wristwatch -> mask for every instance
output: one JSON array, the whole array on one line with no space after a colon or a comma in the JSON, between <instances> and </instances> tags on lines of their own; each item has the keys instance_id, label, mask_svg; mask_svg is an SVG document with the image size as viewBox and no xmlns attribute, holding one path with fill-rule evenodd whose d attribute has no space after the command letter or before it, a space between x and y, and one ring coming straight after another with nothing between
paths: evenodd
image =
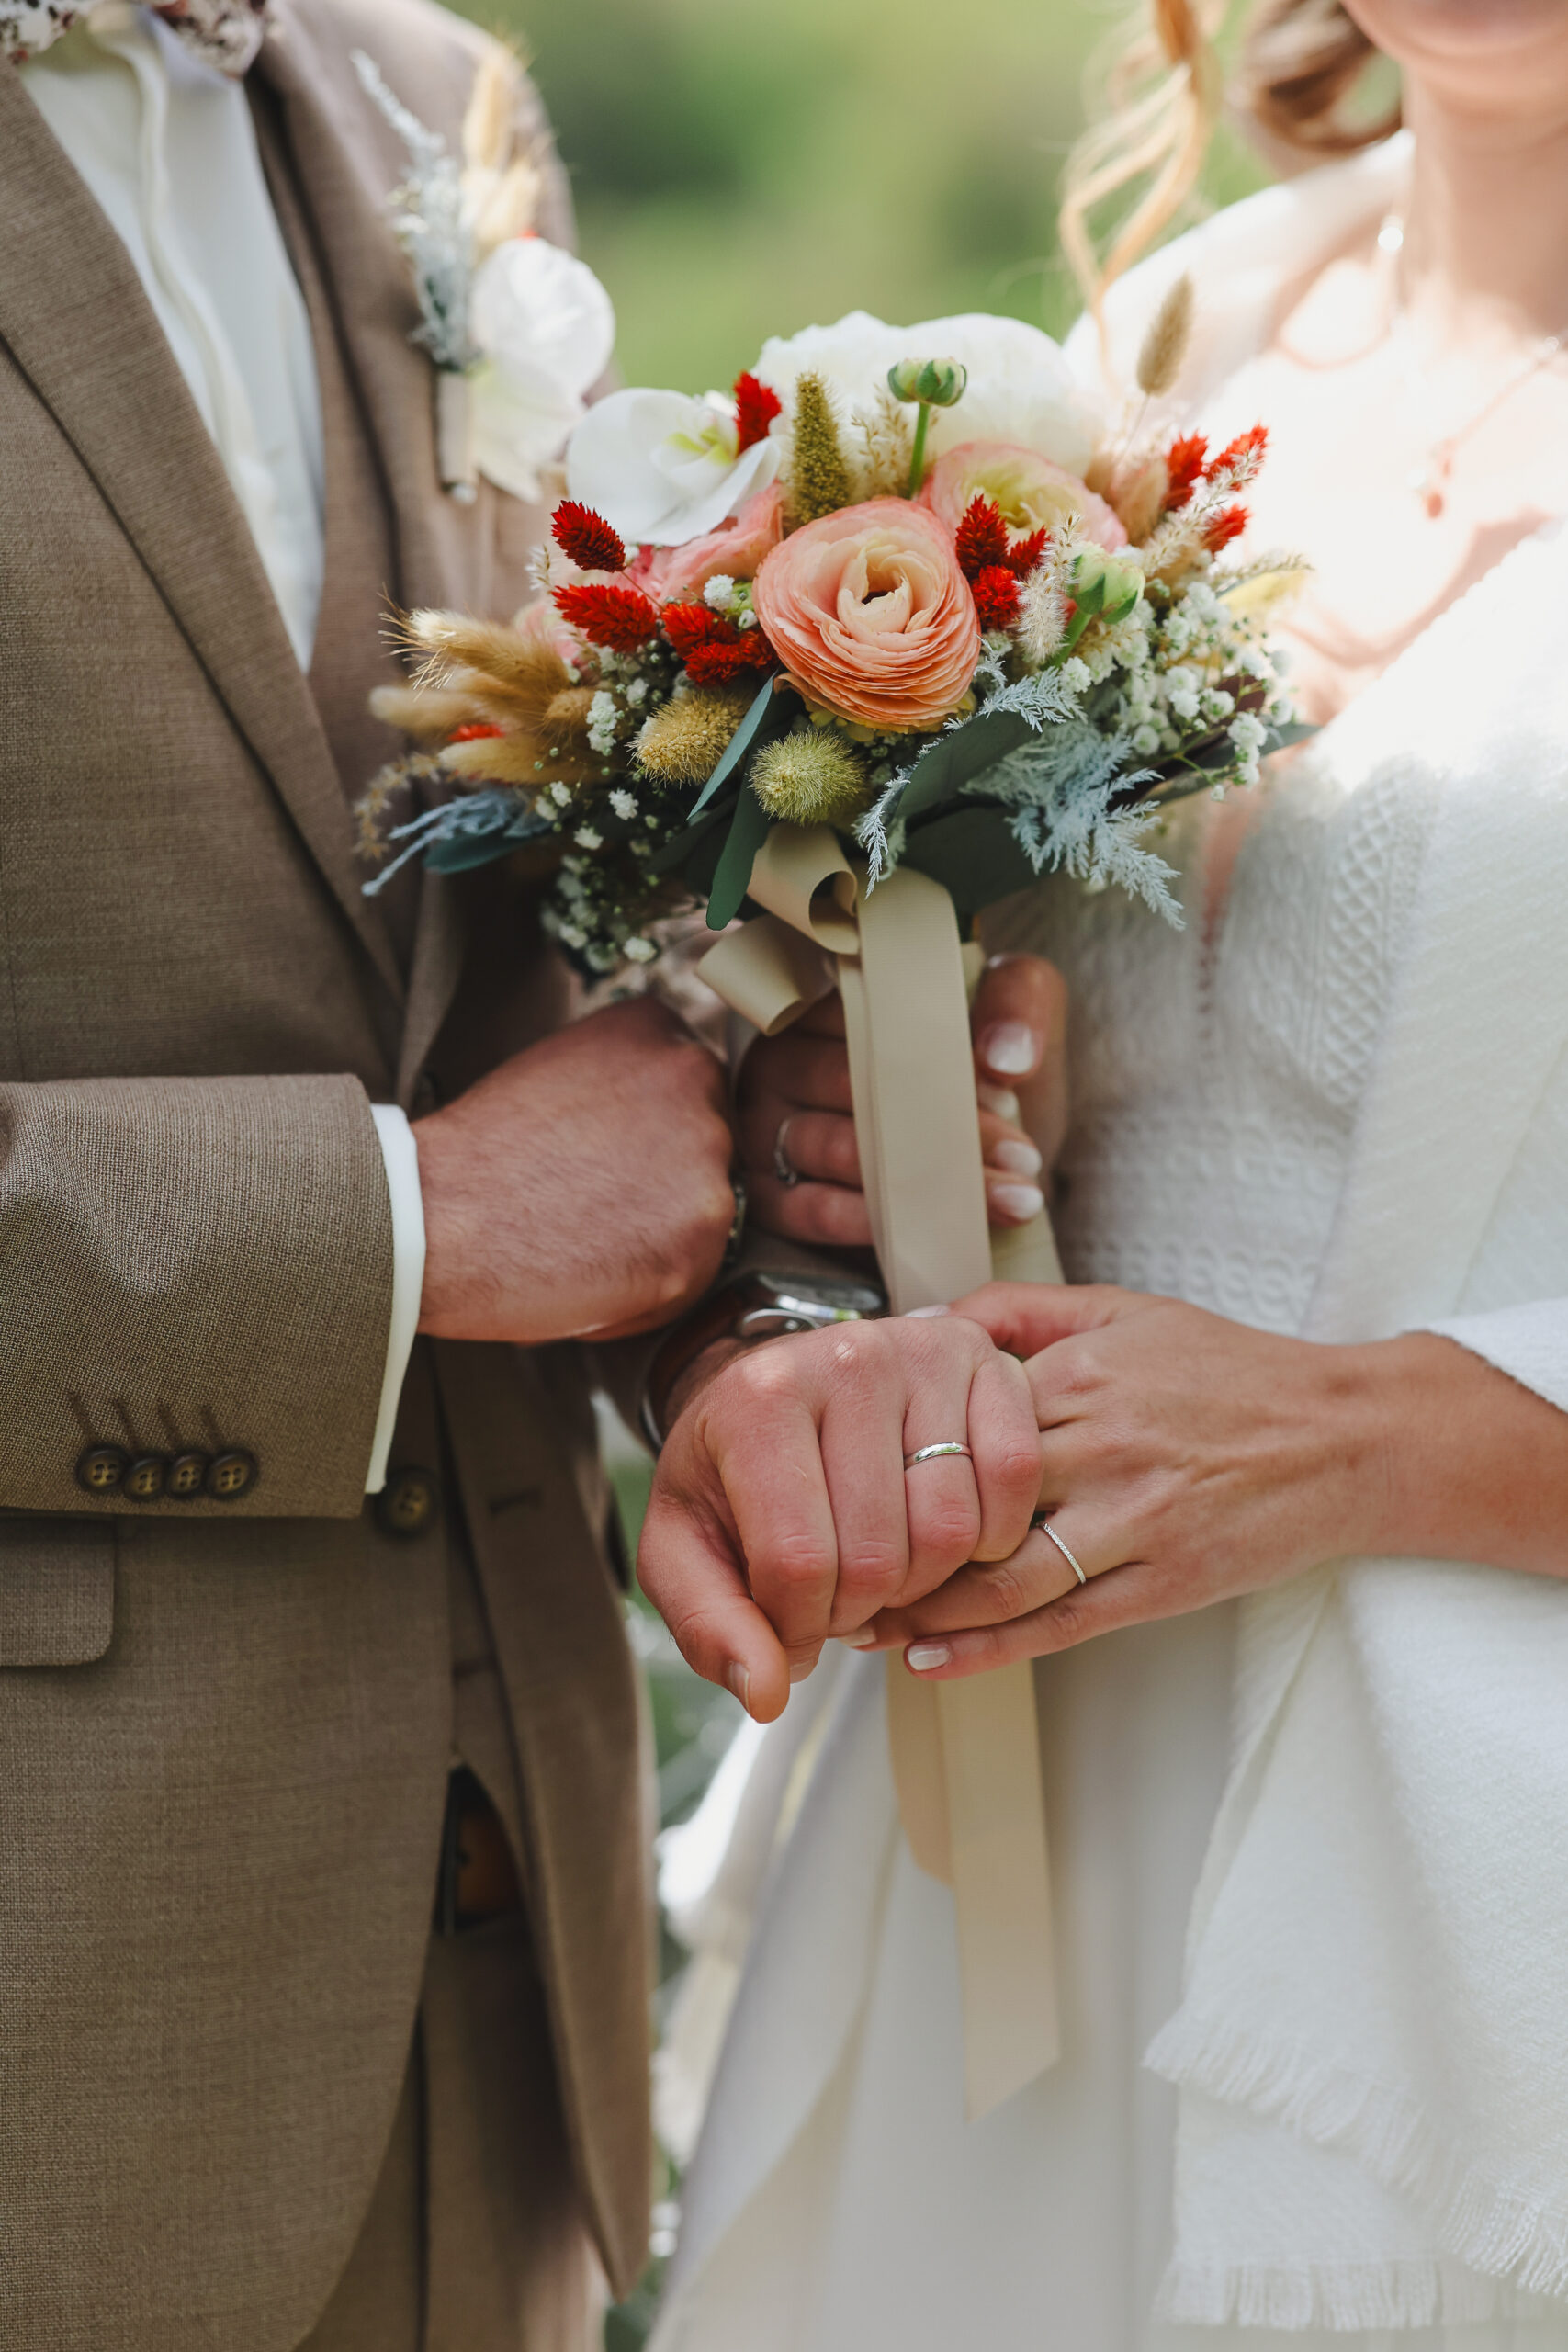
<instances>
[{"instance_id":1,"label":"wristwatch","mask_svg":"<svg viewBox=\"0 0 1568 2352\"><path fill-rule=\"evenodd\" d=\"M641 1400L641 1430L656 1453L663 1445L667 1403L682 1374L706 1348L722 1340L733 1340L747 1347L775 1338L886 1316L888 1305L884 1292L868 1282L802 1273L748 1269L721 1283L668 1333L652 1360Z\"/></svg>"}]
</instances>

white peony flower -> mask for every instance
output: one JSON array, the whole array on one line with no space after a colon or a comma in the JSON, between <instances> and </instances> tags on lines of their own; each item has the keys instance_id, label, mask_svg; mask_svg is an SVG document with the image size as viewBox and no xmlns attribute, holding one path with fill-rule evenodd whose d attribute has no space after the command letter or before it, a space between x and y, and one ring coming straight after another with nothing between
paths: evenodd
<instances>
[{"instance_id":1,"label":"white peony flower","mask_svg":"<svg viewBox=\"0 0 1568 2352\"><path fill-rule=\"evenodd\" d=\"M715 531L775 479L780 460L780 443L771 435L738 455L738 432L732 404L715 391L698 399L671 391L630 388L612 394L592 408L572 434L567 455L569 493L606 517L623 537L662 547L679 546Z\"/></svg>"},{"instance_id":2,"label":"white peony flower","mask_svg":"<svg viewBox=\"0 0 1568 2352\"><path fill-rule=\"evenodd\" d=\"M888 368L902 359L956 359L969 371L965 391L954 407L931 413L928 447L932 455L973 439L1001 442L1034 449L1081 479L1105 433L1102 406L1072 369L1061 347L1041 331L1012 318L976 312L901 328L856 311L831 326L808 328L790 338L770 338L753 372L783 396L801 373L814 368L841 392L850 407L868 408L885 384Z\"/></svg>"},{"instance_id":3,"label":"white peony flower","mask_svg":"<svg viewBox=\"0 0 1568 2352\"><path fill-rule=\"evenodd\" d=\"M536 236L509 239L493 252L475 274L468 326L482 356L471 378L472 451L478 469L504 491L529 501L541 495L541 471L558 458L571 430L584 413L584 396L604 373L614 350L615 322L611 300L592 271L576 257Z\"/></svg>"}]
</instances>

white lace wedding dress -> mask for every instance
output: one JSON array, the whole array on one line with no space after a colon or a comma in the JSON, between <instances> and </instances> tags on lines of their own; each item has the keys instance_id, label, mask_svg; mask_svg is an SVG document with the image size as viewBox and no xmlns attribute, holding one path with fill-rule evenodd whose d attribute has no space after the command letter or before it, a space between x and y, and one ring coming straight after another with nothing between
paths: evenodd
<instances>
[{"instance_id":1,"label":"white lace wedding dress","mask_svg":"<svg viewBox=\"0 0 1568 2352\"><path fill-rule=\"evenodd\" d=\"M1177 2093L1140 2065L1149 2041L1178 2007L1191 1899L1226 1773L1235 1617L1224 1607L1107 1637L1037 1668L1062 2001L1063 2057L1056 2068L975 2127L964 2124L952 1897L917 1871L898 1830L885 1741L882 1662L838 1657L786 1803L800 1810L772 1866L698 2156L654 2352L1179 2352L1181 2346L1280 2352L1568 2352L1568 2309L1494 2287L1448 2265L1436 2308L1491 2316L1384 2330L1179 2325L1158 2316L1161 2282L1183 2227L1172 2202ZM1073 1115L1057 1228L1067 1278L1168 1294L1281 1334L1300 1331L1325 1254L1413 909L1438 793L1432 768L1337 761L1334 728L1266 796L1239 854L1217 930L1205 936L1201 802L1176 822L1188 923L1178 933L1123 899L1053 882L996 911L987 944L1034 948L1059 961L1071 986ZM1332 2148L1311 2151L1316 2262L1353 2265L1361 2231L1435 2278L1432 2243L1394 2196ZM1368 691L1397 740L1400 696L1420 691L1401 663ZM1184 2148L1201 2168L1206 2105L1188 2093ZM1280 2182L1291 2177L1280 2127L1260 2121ZM1499 593L1514 557L1472 592L1477 605Z\"/></svg>"}]
</instances>

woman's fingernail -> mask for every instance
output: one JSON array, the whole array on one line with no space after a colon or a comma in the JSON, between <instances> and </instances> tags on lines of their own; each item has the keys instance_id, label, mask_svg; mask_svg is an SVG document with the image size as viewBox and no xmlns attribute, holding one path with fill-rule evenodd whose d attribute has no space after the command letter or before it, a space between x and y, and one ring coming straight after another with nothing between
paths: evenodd
<instances>
[{"instance_id":1,"label":"woman's fingernail","mask_svg":"<svg viewBox=\"0 0 1568 2352\"><path fill-rule=\"evenodd\" d=\"M951 1309L946 1304L937 1304L924 1306L908 1311L907 1319L927 1319L944 1317L951 1313Z\"/></svg>"},{"instance_id":2,"label":"woman's fingernail","mask_svg":"<svg viewBox=\"0 0 1568 2352\"><path fill-rule=\"evenodd\" d=\"M808 1678L815 1669L817 1662L815 1657L809 1660L793 1662L790 1668L789 1678L792 1686L802 1682Z\"/></svg>"},{"instance_id":3,"label":"woman's fingernail","mask_svg":"<svg viewBox=\"0 0 1568 2352\"><path fill-rule=\"evenodd\" d=\"M1034 1178L1040 1174L1043 1165L1042 1154L1035 1146L1027 1141L1002 1140L992 1147L989 1163L995 1168L1023 1178Z\"/></svg>"},{"instance_id":4,"label":"woman's fingernail","mask_svg":"<svg viewBox=\"0 0 1568 2352\"><path fill-rule=\"evenodd\" d=\"M906 1661L911 1670L918 1673L928 1672L946 1665L951 1659L953 1653L950 1645L943 1643L913 1644L906 1652Z\"/></svg>"},{"instance_id":5,"label":"woman's fingernail","mask_svg":"<svg viewBox=\"0 0 1568 2352\"><path fill-rule=\"evenodd\" d=\"M1020 1112L1019 1099L1015 1091L981 1081L976 1085L976 1095L980 1108L1013 1124L1018 1122Z\"/></svg>"},{"instance_id":6,"label":"woman's fingernail","mask_svg":"<svg viewBox=\"0 0 1568 2352\"><path fill-rule=\"evenodd\" d=\"M1009 1021L993 1023L983 1032L979 1043L980 1057L991 1069L1010 1076L1027 1076L1035 1070L1043 1056L1044 1037L1021 1022Z\"/></svg>"},{"instance_id":7,"label":"woman's fingernail","mask_svg":"<svg viewBox=\"0 0 1568 2352\"><path fill-rule=\"evenodd\" d=\"M989 1189L989 1199L995 1208L1021 1222L1026 1222L1042 1214L1045 1204L1043 1193L1036 1184L993 1184Z\"/></svg>"},{"instance_id":8,"label":"woman's fingernail","mask_svg":"<svg viewBox=\"0 0 1568 2352\"><path fill-rule=\"evenodd\" d=\"M874 1646L878 1638L874 1629L869 1626L864 1626L838 1637L842 1645L855 1650L863 1650Z\"/></svg>"},{"instance_id":9,"label":"woman's fingernail","mask_svg":"<svg viewBox=\"0 0 1568 2352\"><path fill-rule=\"evenodd\" d=\"M726 1681L732 1693L743 1707L749 1707L749 1697L750 1676L748 1668L739 1661L732 1661L726 1670Z\"/></svg>"}]
</instances>

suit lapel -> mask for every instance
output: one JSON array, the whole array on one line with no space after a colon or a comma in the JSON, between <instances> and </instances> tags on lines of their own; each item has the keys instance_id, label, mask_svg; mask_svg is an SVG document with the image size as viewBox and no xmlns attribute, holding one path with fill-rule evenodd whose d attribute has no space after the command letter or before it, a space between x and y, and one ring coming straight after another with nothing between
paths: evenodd
<instances>
[{"instance_id":1,"label":"suit lapel","mask_svg":"<svg viewBox=\"0 0 1568 2352\"><path fill-rule=\"evenodd\" d=\"M446 605L483 612L489 605L494 492L482 484L476 503L465 507L445 494L436 471L432 362L411 339L420 319L407 265L389 232L386 199L404 174L407 159L396 135L365 95L344 43L331 38L330 19L312 15L293 0L276 0L255 73L276 96L290 157L342 334L346 363L374 440L391 510L394 575L388 586L402 606ZM405 1104L457 989L464 938L449 883L423 876L399 1091ZM418 92L401 93L418 107Z\"/></svg>"},{"instance_id":2,"label":"suit lapel","mask_svg":"<svg viewBox=\"0 0 1568 2352\"><path fill-rule=\"evenodd\" d=\"M124 248L15 74L0 73L0 173L7 220L5 265L0 266L0 336L71 444L152 579L222 703L274 786L387 988L400 1001L401 984L383 926L363 895L343 792L307 685L296 662L250 532L207 431Z\"/></svg>"}]
</instances>

